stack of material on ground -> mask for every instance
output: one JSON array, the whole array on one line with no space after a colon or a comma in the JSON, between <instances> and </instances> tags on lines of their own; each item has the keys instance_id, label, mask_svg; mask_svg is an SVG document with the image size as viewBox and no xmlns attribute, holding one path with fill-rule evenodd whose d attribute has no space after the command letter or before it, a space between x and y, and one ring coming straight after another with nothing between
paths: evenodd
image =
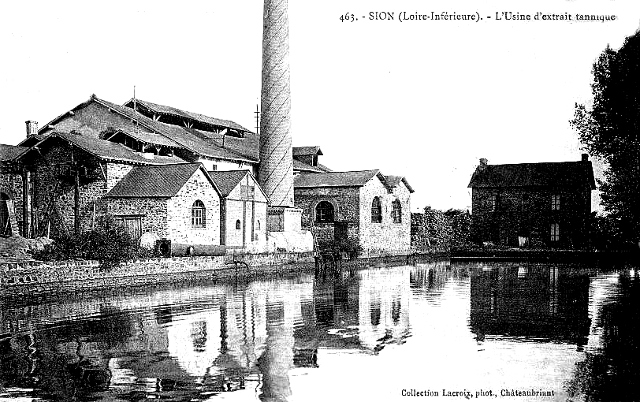
<instances>
[{"instance_id":1,"label":"stack of material on ground","mask_svg":"<svg viewBox=\"0 0 640 402\"><path fill-rule=\"evenodd\" d=\"M0 238L0 261L31 260L32 258L32 253L37 250L42 250L46 244L53 242L49 239L45 238L27 239L20 236L10 236L12 237Z\"/></svg>"}]
</instances>

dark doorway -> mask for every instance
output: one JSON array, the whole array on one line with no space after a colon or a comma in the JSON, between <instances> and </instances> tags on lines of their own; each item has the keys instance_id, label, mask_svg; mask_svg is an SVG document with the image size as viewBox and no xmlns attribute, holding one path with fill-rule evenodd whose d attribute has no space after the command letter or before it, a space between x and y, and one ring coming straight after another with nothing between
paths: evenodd
<instances>
[{"instance_id":1,"label":"dark doorway","mask_svg":"<svg viewBox=\"0 0 640 402\"><path fill-rule=\"evenodd\" d=\"M0 236L6 237L11 236L11 228L9 212L9 205L10 197L5 193L0 193Z\"/></svg>"},{"instance_id":2,"label":"dark doorway","mask_svg":"<svg viewBox=\"0 0 640 402\"><path fill-rule=\"evenodd\" d=\"M334 225L334 239L337 243L342 242L347 240L348 236L348 223L346 222L335 222Z\"/></svg>"}]
</instances>

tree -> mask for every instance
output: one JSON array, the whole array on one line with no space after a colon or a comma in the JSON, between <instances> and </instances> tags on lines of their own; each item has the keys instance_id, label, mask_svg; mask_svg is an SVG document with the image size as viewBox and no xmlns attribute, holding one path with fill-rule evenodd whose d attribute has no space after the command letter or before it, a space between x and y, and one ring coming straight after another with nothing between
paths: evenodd
<instances>
[{"instance_id":1,"label":"tree","mask_svg":"<svg viewBox=\"0 0 640 402\"><path fill-rule=\"evenodd\" d=\"M618 225L617 231L628 241L635 243L640 239L640 59L640 33L636 33L627 38L620 49L614 50L609 47L605 49L594 64L592 89L593 103L591 107L576 103L574 118L570 123L577 132L584 147L593 155L603 160L607 166L604 181L599 182L602 198L602 204L604 209Z\"/></svg>"}]
</instances>

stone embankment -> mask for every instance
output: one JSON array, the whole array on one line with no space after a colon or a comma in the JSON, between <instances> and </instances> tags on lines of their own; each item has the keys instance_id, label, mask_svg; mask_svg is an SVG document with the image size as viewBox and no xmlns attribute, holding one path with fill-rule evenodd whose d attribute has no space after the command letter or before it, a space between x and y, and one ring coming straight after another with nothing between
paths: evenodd
<instances>
[{"instance_id":1,"label":"stone embankment","mask_svg":"<svg viewBox=\"0 0 640 402\"><path fill-rule=\"evenodd\" d=\"M100 267L97 261L73 261L57 262L17 261L5 260L0 263L0 296L13 295L33 295L53 293L75 292L96 289L159 285L167 283L198 281L214 281L236 277L250 277L264 275L273 275L306 269L313 269L313 253L276 253L274 254L254 254L240 255L158 258L122 264L116 267L106 270Z\"/></svg>"}]
</instances>

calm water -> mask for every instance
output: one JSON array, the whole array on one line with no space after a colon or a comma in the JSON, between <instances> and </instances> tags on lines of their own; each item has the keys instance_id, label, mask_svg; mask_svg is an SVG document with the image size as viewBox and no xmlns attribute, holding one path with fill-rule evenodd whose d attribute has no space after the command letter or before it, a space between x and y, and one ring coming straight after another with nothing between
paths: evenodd
<instances>
[{"instance_id":1,"label":"calm water","mask_svg":"<svg viewBox=\"0 0 640 402\"><path fill-rule=\"evenodd\" d=\"M600 270L586 266L537 264L454 264L440 262L425 265L367 269L333 277L262 280L248 283L166 288L88 296L19 306L2 304L0 312L0 399L7 400L173 401L334 401L475 400L560 401L640 401L640 364L637 351L640 338L640 292L638 271L629 266Z\"/></svg>"}]
</instances>

